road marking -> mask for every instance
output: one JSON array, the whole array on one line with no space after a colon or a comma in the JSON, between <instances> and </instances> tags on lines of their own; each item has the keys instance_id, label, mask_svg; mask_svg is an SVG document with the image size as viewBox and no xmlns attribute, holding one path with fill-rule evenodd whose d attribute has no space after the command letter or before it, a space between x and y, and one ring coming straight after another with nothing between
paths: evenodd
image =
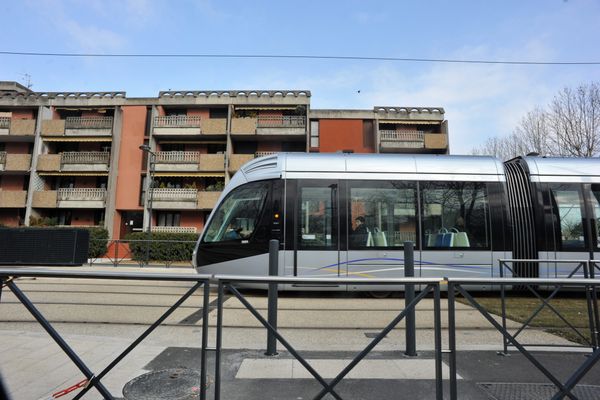
<instances>
[{"instance_id":1,"label":"road marking","mask_svg":"<svg viewBox=\"0 0 600 400\"><path fill-rule=\"evenodd\" d=\"M431 380L435 379L435 361L431 359L396 359L374 360L363 360L347 375L346 379L416 379ZM312 375L296 360L288 359L244 359L241 364L236 375L236 379L311 379ZM311 359L306 361L325 379L335 378L351 361L350 359ZM442 369L442 379L449 379L449 367L443 362ZM457 379L462 379L459 375Z\"/></svg>"}]
</instances>

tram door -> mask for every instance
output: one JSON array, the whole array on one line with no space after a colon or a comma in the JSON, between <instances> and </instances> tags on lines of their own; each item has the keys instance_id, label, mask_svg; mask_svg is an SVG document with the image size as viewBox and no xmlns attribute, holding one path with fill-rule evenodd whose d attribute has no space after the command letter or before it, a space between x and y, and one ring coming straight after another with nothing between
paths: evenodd
<instances>
[{"instance_id":1,"label":"tram door","mask_svg":"<svg viewBox=\"0 0 600 400\"><path fill-rule=\"evenodd\" d=\"M583 186L579 184L563 183L554 183L548 185L551 212L545 215L550 218L555 239L554 253L550 249L547 254L549 259L566 260L590 260L590 248L591 237L586 239L590 234L590 228L589 221L586 217ZM540 265L540 277L559 278L565 278L576 268L578 263L548 263L544 272L544 264ZM583 270L579 270L575 277L583 277Z\"/></svg>"},{"instance_id":2,"label":"tram door","mask_svg":"<svg viewBox=\"0 0 600 400\"><path fill-rule=\"evenodd\" d=\"M295 275L302 277L337 277L346 275L345 263L340 249L339 190L339 182L330 180L299 180L297 188L294 215L294 265ZM339 288L345 291L345 286Z\"/></svg>"}]
</instances>

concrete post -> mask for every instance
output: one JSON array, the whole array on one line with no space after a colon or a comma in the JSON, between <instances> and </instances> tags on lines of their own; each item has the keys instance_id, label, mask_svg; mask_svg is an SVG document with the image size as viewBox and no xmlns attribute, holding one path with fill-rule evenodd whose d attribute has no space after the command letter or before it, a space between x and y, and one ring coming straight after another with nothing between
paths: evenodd
<instances>
[{"instance_id":1,"label":"concrete post","mask_svg":"<svg viewBox=\"0 0 600 400\"><path fill-rule=\"evenodd\" d=\"M278 287L278 283L269 283L268 296L268 323L277 330ZM273 277L278 276L278 261L279 241L273 238L269 243L269 276ZM277 355L276 342L276 338L274 334L268 331L267 336L267 350L265 355L269 356L273 356Z\"/></svg>"},{"instance_id":2,"label":"concrete post","mask_svg":"<svg viewBox=\"0 0 600 400\"><path fill-rule=\"evenodd\" d=\"M414 308L406 314L406 346L405 355L410 356L416 356L416 330L415 311ZM410 278L414 277L414 246L413 242L408 241L404 243L404 265L405 277ZM405 308L415 299L415 291L414 284L405 284Z\"/></svg>"}]
</instances>

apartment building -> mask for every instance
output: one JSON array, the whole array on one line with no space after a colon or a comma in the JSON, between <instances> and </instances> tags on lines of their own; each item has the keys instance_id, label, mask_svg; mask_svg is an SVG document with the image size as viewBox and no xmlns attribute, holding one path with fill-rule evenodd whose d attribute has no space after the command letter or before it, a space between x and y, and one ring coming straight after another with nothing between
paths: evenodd
<instances>
[{"instance_id":1,"label":"apartment building","mask_svg":"<svg viewBox=\"0 0 600 400\"><path fill-rule=\"evenodd\" d=\"M12 226L48 223L71 226L105 226L113 238L122 238L128 233L152 227L153 231L178 232L200 232L224 185L244 163L258 156L279 152L329 152L344 151L362 153L396 152L448 154L448 130L442 107L375 107L371 110L327 110L310 108L311 92L290 90L164 91L151 98L128 98L125 92L34 92L15 82L0 82L0 225ZM145 144L151 151L140 150Z\"/></svg>"}]
</instances>

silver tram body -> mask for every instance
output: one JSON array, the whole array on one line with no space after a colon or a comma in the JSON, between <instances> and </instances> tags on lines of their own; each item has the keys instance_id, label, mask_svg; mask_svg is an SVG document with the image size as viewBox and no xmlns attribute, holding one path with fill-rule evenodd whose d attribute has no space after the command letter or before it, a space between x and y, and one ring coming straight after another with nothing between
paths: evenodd
<instances>
[{"instance_id":1,"label":"silver tram body","mask_svg":"<svg viewBox=\"0 0 600 400\"><path fill-rule=\"evenodd\" d=\"M279 254L279 275L311 277L404 277L403 242L415 242L415 275L423 277L441 276L490 277L499 275L498 258L535 259L596 259L600 256L598 219L600 215L600 159L522 157L503 163L496 158L475 156L321 154L280 153L276 155L258 158L244 165L226 187L209 218L194 251L193 262L199 273L265 275L268 271L268 241L277 238L281 244ZM568 275L575 265L554 263L521 263L513 267L519 276L559 277ZM362 286L319 288L337 290L371 290L375 288ZM282 289L311 289L297 286Z\"/></svg>"}]
</instances>

